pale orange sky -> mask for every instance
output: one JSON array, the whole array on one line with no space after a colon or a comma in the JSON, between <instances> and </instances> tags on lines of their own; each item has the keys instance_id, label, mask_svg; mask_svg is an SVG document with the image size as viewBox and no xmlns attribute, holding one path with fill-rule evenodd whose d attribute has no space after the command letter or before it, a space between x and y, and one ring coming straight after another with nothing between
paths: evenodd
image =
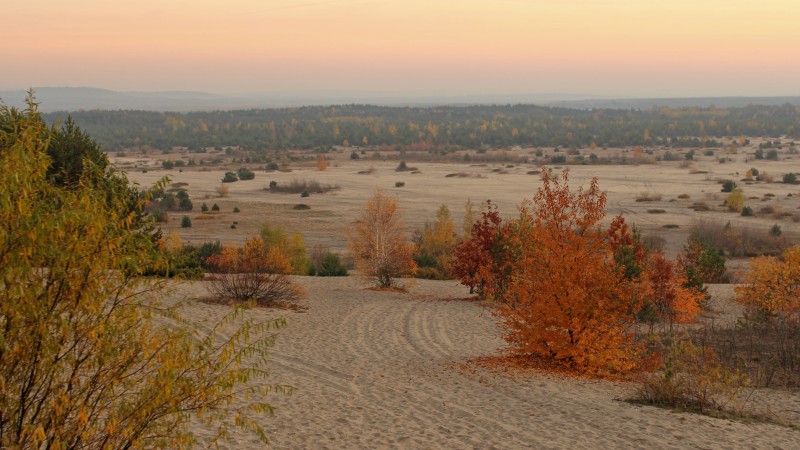
<instances>
[{"instance_id":1,"label":"pale orange sky","mask_svg":"<svg viewBox=\"0 0 800 450\"><path fill-rule=\"evenodd\" d=\"M351 91L391 94L440 95L528 93L568 93L609 96L800 95L800 0L401 0L261 0L144 0L125 2L89 0L58 1L42 0L8 1L0 15L0 90L36 86L89 86L120 90L193 90L222 93L259 92Z\"/></svg>"}]
</instances>

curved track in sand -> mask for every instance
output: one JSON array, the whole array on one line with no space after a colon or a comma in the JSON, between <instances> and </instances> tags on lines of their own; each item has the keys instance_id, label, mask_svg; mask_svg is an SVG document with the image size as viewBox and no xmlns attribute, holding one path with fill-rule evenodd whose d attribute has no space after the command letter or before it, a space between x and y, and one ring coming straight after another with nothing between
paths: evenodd
<instances>
[{"instance_id":1,"label":"curved track in sand","mask_svg":"<svg viewBox=\"0 0 800 450\"><path fill-rule=\"evenodd\" d=\"M630 394L632 387L600 382L582 382L535 375L525 379L512 379L477 369L473 372L457 368L471 357L494 354L503 344L490 313L476 302L448 300L466 294L455 282L419 282L406 294L366 290L356 277L328 279L299 278L310 296L301 302L309 309L302 313L257 309L248 312L254 319L265 319L280 314L288 317L289 324L281 333L270 355L269 367L273 383L293 385L297 390L292 396L275 395L269 400L276 408L276 416L263 421L275 449L423 448L474 449L539 448L797 448L800 433L781 426L742 423L634 405L618 400ZM187 306L185 314L202 321L218 316L223 306L199 304ZM238 431L222 448L261 448L256 439Z\"/></svg>"}]
</instances>

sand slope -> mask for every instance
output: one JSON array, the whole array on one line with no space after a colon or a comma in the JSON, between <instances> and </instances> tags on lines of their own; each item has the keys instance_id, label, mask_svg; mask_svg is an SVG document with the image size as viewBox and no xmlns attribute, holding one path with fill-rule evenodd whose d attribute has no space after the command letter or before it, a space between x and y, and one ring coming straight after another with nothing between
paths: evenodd
<instances>
[{"instance_id":1,"label":"sand slope","mask_svg":"<svg viewBox=\"0 0 800 450\"><path fill-rule=\"evenodd\" d=\"M631 394L631 385L567 380L542 375L514 380L476 368L475 373L458 368L468 358L495 353L503 344L490 313L477 302L446 300L465 296L466 290L453 282L418 281L408 294L369 291L358 278L296 278L308 289L308 298L300 302L309 308L303 313L259 308L247 312L256 320L283 315L290 320L269 357L273 383L290 384L298 389L293 395L271 397L277 416L263 420L274 448L481 448L800 448L800 433L785 427L737 422L629 404L619 400ZM183 314L197 323L213 320L225 313L228 307L191 302ZM262 446L253 437L237 432L224 448L257 448ZM201 282L184 285L177 294L188 296L205 295ZM790 396L786 407L800 410L800 398ZM208 430L198 429L198 435L207 436Z\"/></svg>"}]
</instances>

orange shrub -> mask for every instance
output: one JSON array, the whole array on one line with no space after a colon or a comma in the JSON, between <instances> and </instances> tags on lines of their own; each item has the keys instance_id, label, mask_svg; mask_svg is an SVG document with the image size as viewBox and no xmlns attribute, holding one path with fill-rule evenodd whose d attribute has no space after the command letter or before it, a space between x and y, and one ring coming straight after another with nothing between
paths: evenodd
<instances>
[{"instance_id":1,"label":"orange shrub","mask_svg":"<svg viewBox=\"0 0 800 450\"><path fill-rule=\"evenodd\" d=\"M773 314L779 314L796 319L800 318L800 266L800 246L794 246L784 251L781 259L770 257L760 257L753 260L746 275L744 284L735 289L739 301L752 305Z\"/></svg>"},{"instance_id":2,"label":"orange shrub","mask_svg":"<svg viewBox=\"0 0 800 450\"><path fill-rule=\"evenodd\" d=\"M218 297L242 301L254 300L261 305L276 300L295 300L303 294L301 288L290 282L287 275L292 272L291 264L283 252L276 248L266 250L263 242L258 236L246 241L242 248L224 248L220 254L213 255L206 260L211 275L208 286L210 291Z\"/></svg>"}]
</instances>

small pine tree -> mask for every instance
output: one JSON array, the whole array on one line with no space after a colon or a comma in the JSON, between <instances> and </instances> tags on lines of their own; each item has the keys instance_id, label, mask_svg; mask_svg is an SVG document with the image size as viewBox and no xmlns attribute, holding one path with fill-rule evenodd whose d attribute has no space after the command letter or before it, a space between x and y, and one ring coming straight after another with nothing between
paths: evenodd
<instances>
[{"instance_id":1,"label":"small pine tree","mask_svg":"<svg viewBox=\"0 0 800 450\"><path fill-rule=\"evenodd\" d=\"M190 217L188 216L183 216L181 222L181 227L184 228L190 228L192 227L192 223Z\"/></svg>"}]
</instances>

